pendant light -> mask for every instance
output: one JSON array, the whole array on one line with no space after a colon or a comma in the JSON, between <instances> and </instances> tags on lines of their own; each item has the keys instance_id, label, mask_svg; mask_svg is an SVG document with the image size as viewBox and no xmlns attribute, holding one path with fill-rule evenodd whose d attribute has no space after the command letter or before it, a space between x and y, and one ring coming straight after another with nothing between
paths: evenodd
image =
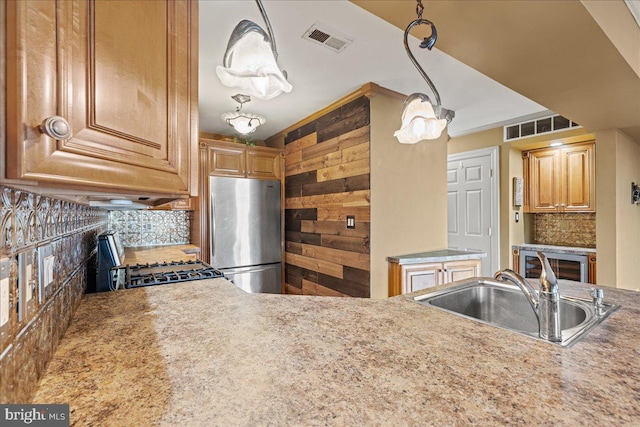
<instances>
[{"instance_id":1,"label":"pendant light","mask_svg":"<svg viewBox=\"0 0 640 427\"><path fill-rule=\"evenodd\" d=\"M239 134L248 134L254 132L258 127L266 122L265 118L261 116L249 113L241 112L243 104L251 101L251 97L243 94L237 94L231 97L240 104L234 112L228 112L221 115L222 120L224 121L236 130Z\"/></svg>"},{"instance_id":2,"label":"pendant light","mask_svg":"<svg viewBox=\"0 0 640 427\"><path fill-rule=\"evenodd\" d=\"M402 122L401 128L393 134L400 143L413 144L426 139L430 140L439 138L442 132L455 115L453 111L442 108L439 94L433 83L417 61L411 51L408 42L409 31L415 26L424 24L431 28L431 35L425 38L419 46L431 50L437 41L437 30L431 21L421 18L424 8L421 0L417 0L416 12L419 17L408 25L404 33L404 46L408 56L433 93L436 101L435 107L428 96L422 93L413 93L403 103Z\"/></svg>"},{"instance_id":3,"label":"pendant light","mask_svg":"<svg viewBox=\"0 0 640 427\"><path fill-rule=\"evenodd\" d=\"M272 29L261 0L255 0L268 30L268 34L257 24L248 20L242 20L237 24L232 33L225 52L222 66L216 66L216 73L225 86L236 88L248 95L263 100L268 100L274 98L284 92L288 93L292 90L292 86L287 80L286 72L278 67L277 62L278 55Z\"/></svg>"}]
</instances>

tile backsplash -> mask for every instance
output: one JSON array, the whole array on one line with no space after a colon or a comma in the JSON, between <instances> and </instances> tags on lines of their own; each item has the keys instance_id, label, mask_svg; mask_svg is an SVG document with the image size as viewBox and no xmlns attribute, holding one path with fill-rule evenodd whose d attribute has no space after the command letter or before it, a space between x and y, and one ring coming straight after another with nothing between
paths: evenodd
<instances>
[{"instance_id":1,"label":"tile backsplash","mask_svg":"<svg viewBox=\"0 0 640 427\"><path fill-rule=\"evenodd\" d=\"M0 186L0 256L8 261L10 308L7 321L0 326L0 403L28 403L35 392L38 380L43 376L46 365L53 355L71 320L73 314L81 299L88 282L95 279L95 268L97 235L106 229L108 224L108 213L102 210L21 190ZM40 253L38 249L46 247L53 257L53 281L40 292L38 258ZM19 258L31 260L31 269L19 268Z\"/></svg>"},{"instance_id":2,"label":"tile backsplash","mask_svg":"<svg viewBox=\"0 0 640 427\"><path fill-rule=\"evenodd\" d=\"M535 214L533 228L533 243L540 244L563 246L596 248L596 213L553 213L551 214Z\"/></svg>"},{"instance_id":3,"label":"tile backsplash","mask_svg":"<svg viewBox=\"0 0 640 427\"><path fill-rule=\"evenodd\" d=\"M146 246L158 246L190 243L190 223L192 214L190 211L176 210L124 210L120 211L111 211L109 215L109 228L118 232L123 246L127 247Z\"/></svg>"}]
</instances>

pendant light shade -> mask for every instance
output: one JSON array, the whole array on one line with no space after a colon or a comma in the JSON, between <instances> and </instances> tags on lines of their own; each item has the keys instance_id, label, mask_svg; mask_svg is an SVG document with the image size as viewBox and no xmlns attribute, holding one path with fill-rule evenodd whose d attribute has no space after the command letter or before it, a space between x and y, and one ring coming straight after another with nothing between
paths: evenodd
<instances>
[{"instance_id":1,"label":"pendant light shade","mask_svg":"<svg viewBox=\"0 0 640 427\"><path fill-rule=\"evenodd\" d=\"M437 41L437 32L434 24L430 21L422 18L423 6L421 0L417 0L416 10L419 17L407 26L404 35L404 47L409 58L430 88L434 95L436 103L432 104L430 99L427 95L420 93L414 93L405 100L402 113L402 124L400 129L393 134L399 142L405 144L414 144L422 140L431 140L439 138L442 132L455 116L455 112L442 108L440 96L432 81L417 61L411 51L408 42L409 31L415 26L424 25L431 27L431 35L425 38L419 47L431 50Z\"/></svg>"},{"instance_id":2,"label":"pendant light shade","mask_svg":"<svg viewBox=\"0 0 640 427\"><path fill-rule=\"evenodd\" d=\"M407 98L404 103L402 115L402 124L400 129L393 134L399 142L405 144L414 144L425 139L430 140L439 138L447 123L447 119L438 119L435 114L433 106L428 96L420 93L414 93Z\"/></svg>"},{"instance_id":3,"label":"pendant light shade","mask_svg":"<svg viewBox=\"0 0 640 427\"><path fill-rule=\"evenodd\" d=\"M256 1L267 28L268 34L257 24L249 20L242 20L237 24L232 33L225 52L222 66L216 66L216 73L224 85L240 89L244 93L262 100L268 100L274 98L284 92L288 93L292 90L292 86L287 80L286 72L278 67L277 63L278 55L272 29L267 15L261 0Z\"/></svg>"},{"instance_id":4,"label":"pendant light shade","mask_svg":"<svg viewBox=\"0 0 640 427\"><path fill-rule=\"evenodd\" d=\"M248 134L254 132L258 126L262 125L267 121L264 117L249 113L235 112L222 113L221 119L224 121L235 129L239 134Z\"/></svg>"},{"instance_id":5,"label":"pendant light shade","mask_svg":"<svg viewBox=\"0 0 640 427\"><path fill-rule=\"evenodd\" d=\"M254 132L258 127L266 122L266 118L255 114L242 112L242 108L244 104L251 101L251 97L244 94L237 94L231 97L240 104L234 112L226 112L221 115L222 120L235 129L235 131L241 134L248 134Z\"/></svg>"}]
</instances>

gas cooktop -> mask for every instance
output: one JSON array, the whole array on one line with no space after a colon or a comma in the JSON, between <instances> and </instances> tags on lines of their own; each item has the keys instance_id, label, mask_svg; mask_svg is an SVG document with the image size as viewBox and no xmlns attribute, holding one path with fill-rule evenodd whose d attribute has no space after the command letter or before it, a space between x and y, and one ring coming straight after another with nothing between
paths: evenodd
<instances>
[{"instance_id":1,"label":"gas cooktop","mask_svg":"<svg viewBox=\"0 0 640 427\"><path fill-rule=\"evenodd\" d=\"M202 261L191 260L189 261L180 261L160 263L129 265L116 267L112 268L112 276L111 289L126 288L124 289L189 281L224 277L223 273Z\"/></svg>"}]
</instances>

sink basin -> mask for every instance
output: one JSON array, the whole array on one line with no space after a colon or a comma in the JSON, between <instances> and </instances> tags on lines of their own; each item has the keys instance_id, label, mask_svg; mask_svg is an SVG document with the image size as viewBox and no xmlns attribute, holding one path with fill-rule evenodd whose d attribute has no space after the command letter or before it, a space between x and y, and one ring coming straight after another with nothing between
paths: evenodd
<instances>
[{"instance_id":1,"label":"sink basin","mask_svg":"<svg viewBox=\"0 0 640 427\"><path fill-rule=\"evenodd\" d=\"M517 286L488 279L481 278L463 282L461 284L415 297L415 301L424 305L434 307L464 317L487 324L505 329L538 339L538 322L537 317L523 292ZM600 308L595 307L590 300L583 300L575 298L561 296L560 307L562 341L556 344L567 347L577 342L615 310L618 306L609 304L605 304Z\"/></svg>"}]
</instances>

